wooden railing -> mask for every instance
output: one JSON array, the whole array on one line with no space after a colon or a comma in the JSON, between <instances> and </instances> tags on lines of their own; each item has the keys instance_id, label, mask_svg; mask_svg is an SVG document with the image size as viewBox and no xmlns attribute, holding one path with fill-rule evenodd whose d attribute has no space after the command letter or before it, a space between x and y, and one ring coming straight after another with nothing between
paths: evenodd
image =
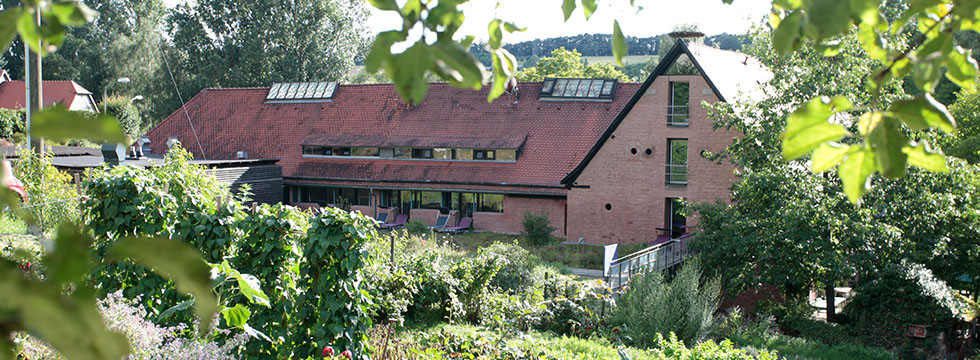
<instances>
[{"instance_id":1,"label":"wooden railing","mask_svg":"<svg viewBox=\"0 0 980 360\"><path fill-rule=\"evenodd\" d=\"M684 261L688 253L687 242L690 237L688 235L649 247L618 259L614 259L611 263L607 277L607 283L613 291L619 291L624 285L628 284L631 278L646 271L663 271L680 264Z\"/></svg>"}]
</instances>

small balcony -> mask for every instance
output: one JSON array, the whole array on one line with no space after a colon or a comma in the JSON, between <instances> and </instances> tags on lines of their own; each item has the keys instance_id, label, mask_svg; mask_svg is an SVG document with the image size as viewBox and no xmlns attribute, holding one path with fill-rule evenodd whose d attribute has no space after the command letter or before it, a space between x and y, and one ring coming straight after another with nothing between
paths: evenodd
<instances>
[{"instance_id":1,"label":"small balcony","mask_svg":"<svg viewBox=\"0 0 980 360\"><path fill-rule=\"evenodd\" d=\"M685 164L667 164L666 167L666 184L676 186L686 186L688 183L688 166Z\"/></svg>"},{"instance_id":2,"label":"small balcony","mask_svg":"<svg viewBox=\"0 0 980 360\"><path fill-rule=\"evenodd\" d=\"M685 105L669 105L667 113L667 125L674 127L685 127L689 126L689 106Z\"/></svg>"}]
</instances>

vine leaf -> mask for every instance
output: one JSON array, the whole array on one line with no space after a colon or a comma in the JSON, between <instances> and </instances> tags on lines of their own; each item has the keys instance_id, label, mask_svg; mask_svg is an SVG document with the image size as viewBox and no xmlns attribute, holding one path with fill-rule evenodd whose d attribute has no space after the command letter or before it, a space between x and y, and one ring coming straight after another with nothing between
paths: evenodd
<instances>
[{"instance_id":1,"label":"vine leaf","mask_svg":"<svg viewBox=\"0 0 980 360\"><path fill-rule=\"evenodd\" d=\"M563 0L562 6L562 10L564 15L564 21L566 21L567 22L576 7L576 4L575 0Z\"/></svg>"},{"instance_id":2,"label":"vine leaf","mask_svg":"<svg viewBox=\"0 0 980 360\"><path fill-rule=\"evenodd\" d=\"M247 308L240 304L237 304L233 307L228 307L222 310L221 313L227 326L235 328L242 328L247 322L251 316L251 312Z\"/></svg>"},{"instance_id":3,"label":"vine leaf","mask_svg":"<svg viewBox=\"0 0 980 360\"><path fill-rule=\"evenodd\" d=\"M195 299L195 308L202 325L199 329L199 334L204 334L218 308L217 301L212 291L209 267L198 250L183 241L161 238L135 238L131 237L115 242L107 252L107 258L119 261L128 259L135 263L149 268L161 276L174 282L179 291L192 294Z\"/></svg>"}]
</instances>

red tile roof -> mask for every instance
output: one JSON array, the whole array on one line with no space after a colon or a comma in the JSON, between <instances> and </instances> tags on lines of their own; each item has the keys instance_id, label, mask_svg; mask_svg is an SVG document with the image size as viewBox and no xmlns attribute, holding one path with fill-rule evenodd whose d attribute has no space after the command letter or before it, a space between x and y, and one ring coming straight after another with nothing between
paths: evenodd
<instances>
[{"instance_id":1,"label":"red tile roof","mask_svg":"<svg viewBox=\"0 0 980 360\"><path fill-rule=\"evenodd\" d=\"M265 104L268 88L207 89L192 98L185 106L190 119L180 110L175 112L148 133L154 154L165 148L168 137L175 136L199 159L203 153L209 159L234 159L237 151L246 151L252 158L280 158L286 182L309 182L389 188L438 189L462 188L470 190L564 194L559 181L578 164L636 90L640 84L620 84L613 102L557 101L538 101L539 83L519 83L518 97L506 94L490 104L486 100L486 89L478 91L455 88L447 84L431 84L425 100L413 107L402 102L391 84L340 85L331 103ZM400 141L414 137L428 141L440 137L448 143L520 143L517 163L376 159L302 158L301 144L312 139L340 140L346 137L358 141L380 137ZM200 147L189 127L193 121Z\"/></svg>"},{"instance_id":2,"label":"red tile roof","mask_svg":"<svg viewBox=\"0 0 980 360\"><path fill-rule=\"evenodd\" d=\"M70 109L77 95L89 95L85 97L91 101L91 94L92 93L73 81L42 81L42 91L44 99L44 106L49 106L57 103L61 104ZM25 81L5 81L0 84L0 108L15 109L20 109L25 107Z\"/></svg>"}]
</instances>

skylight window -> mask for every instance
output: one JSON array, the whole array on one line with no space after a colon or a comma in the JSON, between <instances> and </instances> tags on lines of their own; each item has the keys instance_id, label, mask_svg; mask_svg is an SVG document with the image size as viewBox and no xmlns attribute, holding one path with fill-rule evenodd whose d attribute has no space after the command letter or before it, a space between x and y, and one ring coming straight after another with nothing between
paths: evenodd
<instances>
[{"instance_id":1,"label":"skylight window","mask_svg":"<svg viewBox=\"0 0 980 360\"><path fill-rule=\"evenodd\" d=\"M579 79L557 78L546 78L542 84L541 90L539 94L539 99L554 100L573 100L596 101L611 101L615 95L615 91L618 81L615 79Z\"/></svg>"},{"instance_id":2,"label":"skylight window","mask_svg":"<svg viewBox=\"0 0 980 360\"><path fill-rule=\"evenodd\" d=\"M331 100L337 87L337 82L309 82L307 83L276 83L272 85L266 98L266 102L273 103L317 102L326 102Z\"/></svg>"}]
</instances>

